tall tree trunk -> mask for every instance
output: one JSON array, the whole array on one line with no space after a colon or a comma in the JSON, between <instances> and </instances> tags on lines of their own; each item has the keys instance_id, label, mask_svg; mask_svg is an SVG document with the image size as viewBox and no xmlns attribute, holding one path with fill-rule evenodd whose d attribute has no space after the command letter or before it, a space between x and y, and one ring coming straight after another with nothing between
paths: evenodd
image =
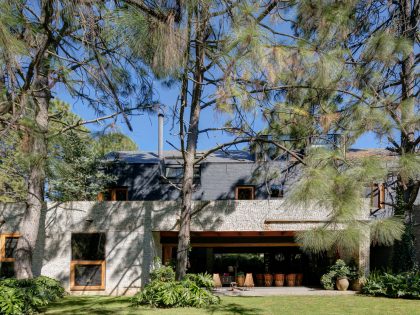
<instances>
[{"instance_id":1,"label":"tall tree trunk","mask_svg":"<svg viewBox=\"0 0 420 315\"><path fill-rule=\"evenodd\" d=\"M15 255L15 265L14 263L15 274L18 279L27 279L33 277L32 268L32 259L36 244L40 225L41 212L44 205L44 193L46 173L47 151L47 138L49 119L48 112L51 95L51 88L49 84L49 77L50 63L47 51L48 47L54 50L55 47L50 47L53 41L53 34L50 30L50 25L54 9L52 0L41 0L41 29L43 32L38 35L37 51L34 52L32 61L28 67L28 72L33 72L33 80L29 80L25 82L23 90L28 92L26 101L29 102L22 105L30 109L26 111L33 119L31 126L27 126L25 130L28 141L26 145L26 149L29 156L29 172L27 182L27 194L25 211L20 226L20 237L17 244ZM33 113L29 112L32 108Z\"/></svg>"},{"instance_id":2,"label":"tall tree trunk","mask_svg":"<svg viewBox=\"0 0 420 315\"><path fill-rule=\"evenodd\" d=\"M398 22L399 36L406 38L411 42L411 50L407 57L402 61L401 70L401 120L404 124L404 129L401 133L401 154L410 154L415 153L415 135L416 125L412 123L407 123L415 114L414 90L415 76L415 56L414 51L415 35L417 28L417 15L416 10L411 0L400 0L400 14ZM398 242L394 245L394 253L393 262L395 271L404 271L413 268L416 264L416 250L414 233L413 228L413 213L414 205L419 189L419 182L412 179L406 180L399 176L397 183L397 194L396 198L398 203L394 214L404 216L406 225L406 229L402 240Z\"/></svg>"},{"instance_id":3,"label":"tall tree trunk","mask_svg":"<svg viewBox=\"0 0 420 315\"><path fill-rule=\"evenodd\" d=\"M45 172L47 156L47 136L49 119L48 114L49 103L51 98L48 83L48 71L46 65L35 77L34 87L35 91L33 96L35 104L35 112L34 127L27 130L29 138L27 150L30 156L29 175L27 183L28 191L28 195L26 201L26 207L23 218L21 222L20 232L21 236L19 239L16 250L15 271L17 279L25 279L33 277L32 270L32 258L36 244L42 208L44 205L44 191L46 172Z\"/></svg>"},{"instance_id":4,"label":"tall tree trunk","mask_svg":"<svg viewBox=\"0 0 420 315\"><path fill-rule=\"evenodd\" d=\"M48 87L48 81L47 72L37 74L34 85L36 92L34 92L35 112L34 128L27 130L29 138L28 148L28 154L31 155L29 170L29 175L27 183L28 191L25 213L21 222L20 232L21 236L19 239L16 250L15 272L18 279L25 279L33 277L32 270L32 257L36 244L42 208L44 205L44 200L45 172L47 156L48 111L50 99L50 93Z\"/></svg>"},{"instance_id":5,"label":"tall tree trunk","mask_svg":"<svg viewBox=\"0 0 420 315\"><path fill-rule=\"evenodd\" d=\"M187 145L184 156L184 171L182 185L182 203L180 221L180 227L178 241L176 278L180 280L185 276L187 271L188 255L190 244L190 230L192 207L192 199L194 179L194 166L199 130L200 110L201 112L200 102L202 91L202 86L204 70L204 64L205 52L203 44L205 37L205 33L207 20L206 15L206 8L202 8L196 18L196 29L194 75L193 93L192 94L187 143Z\"/></svg>"}]
</instances>

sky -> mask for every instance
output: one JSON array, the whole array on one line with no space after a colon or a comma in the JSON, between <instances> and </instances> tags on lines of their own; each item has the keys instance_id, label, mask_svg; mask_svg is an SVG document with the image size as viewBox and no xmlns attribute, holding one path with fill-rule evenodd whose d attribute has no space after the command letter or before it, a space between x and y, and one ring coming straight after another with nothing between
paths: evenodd
<instances>
[{"instance_id":1,"label":"sky","mask_svg":"<svg viewBox=\"0 0 420 315\"><path fill-rule=\"evenodd\" d=\"M130 120L134 131L129 131L122 118L118 118L117 123L117 129L131 138L137 145L140 150L149 151L157 151L158 135L157 114L144 113L144 115L132 117ZM179 140L177 136L177 130L172 128L171 114L166 114L164 121L164 150L174 150L174 146L179 147ZM198 145L199 150L205 150L232 139L229 135L220 133L213 133L203 134L199 137ZM176 86L170 89L156 82L156 86L160 86L157 90L157 97L160 103L168 107L174 106L178 96ZM74 102L68 95L61 95L61 99L71 104L75 113L84 119L91 119L95 118L95 113L85 105L79 102ZM387 143L379 141L373 134L365 134L351 147L356 148L372 148L385 147ZM200 129L211 127L219 124L225 117L212 114L207 111L202 113L200 124ZM105 123L100 125L87 125L93 131L97 131L105 127ZM262 124L257 124L257 128L262 126ZM244 148L244 145L237 148Z\"/></svg>"},{"instance_id":2,"label":"sky","mask_svg":"<svg viewBox=\"0 0 420 315\"><path fill-rule=\"evenodd\" d=\"M129 131L122 118L118 118L117 128L123 133L130 137L137 145L140 150L151 151L157 151L158 135L157 118L157 114L152 114L146 113L140 116L131 117L131 124L134 131ZM155 96L159 102L167 108L174 107L178 97L179 87L175 85L170 88L155 80L154 85L154 89L157 93ZM219 132L215 133L201 134L199 138L198 145L198 150L205 150L232 139L229 135ZM177 125L173 130L170 112L167 111L165 118L164 133L164 150L173 150L174 146L179 147L179 140L177 136ZM211 127L219 126L224 122L227 117L221 114L215 114L210 111L202 112L200 119L200 129ZM95 118L95 113L80 102L76 102L69 97L66 93L61 93L60 98L72 105L74 112L84 119L91 119ZM366 134L359 139L353 146L355 148L370 148L385 147L387 143L382 143L372 134ZM289 26L281 25L279 31L285 33L293 34ZM254 129L259 130L264 128L262 121L260 120L255 123ZM105 126L105 125L96 126L94 125L88 125L91 130L96 131ZM244 148L245 144L238 148ZM288 13L293 15L293 12Z\"/></svg>"}]
</instances>

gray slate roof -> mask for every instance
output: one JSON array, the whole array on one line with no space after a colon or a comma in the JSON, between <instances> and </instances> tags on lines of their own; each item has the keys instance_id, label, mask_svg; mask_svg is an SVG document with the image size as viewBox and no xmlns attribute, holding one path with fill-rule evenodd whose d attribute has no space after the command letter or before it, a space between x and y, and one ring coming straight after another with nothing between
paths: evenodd
<instances>
[{"instance_id":1,"label":"gray slate roof","mask_svg":"<svg viewBox=\"0 0 420 315\"><path fill-rule=\"evenodd\" d=\"M106 159L109 161L117 161L132 164L156 164L160 162L157 152L139 151L119 151L107 154ZM233 150L228 152L220 151L214 152L205 159L203 163L254 163L253 157L250 152L239 150ZM163 153L165 164L181 164L182 160L182 154L178 151L173 150L171 151L164 151ZM202 152L197 152L197 156L201 156Z\"/></svg>"},{"instance_id":2,"label":"gray slate roof","mask_svg":"<svg viewBox=\"0 0 420 315\"><path fill-rule=\"evenodd\" d=\"M143 151L119 151L107 154L106 159L108 161L121 162L131 164L158 164L160 161L157 152ZM249 151L241 150L230 150L228 151L217 151L208 156L202 163L254 163L253 155ZM347 151L347 158L361 158L371 156L392 157L394 154L385 149L358 149L352 148ZM165 164L182 164L182 156L180 152L175 150L163 151L164 160ZM196 152L198 157L206 151Z\"/></svg>"}]
</instances>

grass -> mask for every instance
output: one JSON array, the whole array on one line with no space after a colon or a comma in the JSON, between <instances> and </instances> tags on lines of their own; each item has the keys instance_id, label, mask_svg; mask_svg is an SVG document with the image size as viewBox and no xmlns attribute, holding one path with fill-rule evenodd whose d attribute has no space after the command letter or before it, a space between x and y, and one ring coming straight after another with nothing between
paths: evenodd
<instances>
[{"instance_id":1,"label":"grass","mask_svg":"<svg viewBox=\"0 0 420 315\"><path fill-rule=\"evenodd\" d=\"M145 307L134 308L130 306L129 297L68 296L59 302L52 304L45 310L44 314L53 315L64 315L68 314L77 315L132 315L149 314L166 315L219 314L239 314L243 315L266 314L291 314L295 315L308 314L321 314L325 315L332 314L370 314L392 315L403 314L420 314L420 300L410 300L379 298L354 295L348 296L283 296L261 297L223 297L220 305L205 309L182 308L172 309L156 309Z\"/></svg>"}]
</instances>

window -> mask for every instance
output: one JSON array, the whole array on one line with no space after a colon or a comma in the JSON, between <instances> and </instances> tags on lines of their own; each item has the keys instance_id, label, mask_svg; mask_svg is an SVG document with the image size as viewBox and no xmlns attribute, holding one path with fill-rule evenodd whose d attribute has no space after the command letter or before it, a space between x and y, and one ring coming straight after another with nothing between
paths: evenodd
<instances>
[{"instance_id":1,"label":"window","mask_svg":"<svg viewBox=\"0 0 420 315\"><path fill-rule=\"evenodd\" d=\"M270 188L271 193L270 194L271 197L274 198L283 198L284 193L282 185L272 185Z\"/></svg>"},{"instance_id":2,"label":"window","mask_svg":"<svg viewBox=\"0 0 420 315\"><path fill-rule=\"evenodd\" d=\"M72 234L71 245L71 251L70 278L70 290L105 290L105 249L106 237L104 233L78 233Z\"/></svg>"},{"instance_id":3,"label":"window","mask_svg":"<svg viewBox=\"0 0 420 315\"><path fill-rule=\"evenodd\" d=\"M385 184L383 183L377 184L379 183L373 183L371 189L371 207L374 207L380 209L384 209L385 207Z\"/></svg>"},{"instance_id":4,"label":"window","mask_svg":"<svg viewBox=\"0 0 420 315\"><path fill-rule=\"evenodd\" d=\"M14 254L17 244L18 239L20 235L17 233L9 233L7 234L1 234L0 237L0 278L5 278L14 277L14 260L15 262Z\"/></svg>"},{"instance_id":5,"label":"window","mask_svg":"<svg viewBox=\"0 0 420 315\"><path fill-rule=\"evenodd\" d=\"M168 179L178 179L178 180L182 179L184 170L182 166L166 166L165 169L165 177ZM197 166L195 167L194 168L194 176L193 174L194 179L196 179L200 177L200 168L201 167Z\"/></svg>"},{"instance_id":6,"label":"window","mask_svg":"<svg viewBox=\"0 0 420 315\"><path fill-rule=\"evenodd\" d=\"M128 199L128 188L126 187L116 187L112 188L108 188L105 192L98 193L98 201L127 201Z\"/></svg>"},{"instance_id":7,"label":"window","mask_svg":"<svg viewBox=\"0 0 420 315\"><path fill-rule=\"evenodd\" d=\"M253 200L254 198L254 187L252 186L237 186L235 190L235 199L238 200Z\"/></svg>"}]
</instances>

